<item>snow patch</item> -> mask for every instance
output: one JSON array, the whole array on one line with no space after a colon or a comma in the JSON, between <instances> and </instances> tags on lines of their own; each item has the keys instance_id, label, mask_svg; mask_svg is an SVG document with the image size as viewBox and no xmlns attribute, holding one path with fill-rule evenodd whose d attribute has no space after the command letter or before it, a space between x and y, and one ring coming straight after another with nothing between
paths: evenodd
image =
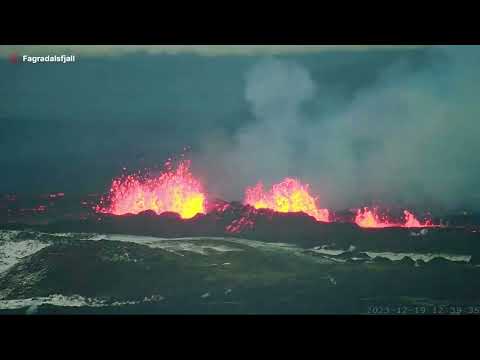
<instances>
[{"instance_id":1,"label":"snow patch","mask_svg":"<svg viewBox=\"0 0 480 360\"><path fill-rule=\"evenodd\" d=\"M443 254L441 253L404 253L382 252L368 252L367 250L366 254L373 258L378 257L383 257L393 261L397 261L401 260L405 257L410 258L415 261L422 260L428 262L436 258L443 258L447 260L452 261L469 262L472 256L466 255Z\"/></svg>"},{"instance_id":2,"label":"snow patch","mask_svg":"<svg viewBox=\"0 0 480 360\"><path fill-rule=\"evenodd\" d=\"M35 253L48 246L50 244L41 242L37 240L32 240L14 241L8 240L6 241L0 241L0 273L4 272L13 266L17 263L23 258L31 255Z\"/></svg>"},{"instance_id":3,"label":"snow patch","mask_svg":"<svg viewBox=\"0 0 480 360\"><path fill-rule=\"evenodd\" d=\"M39 297L20 299L4 300L0 300L0 309L15 309L28 308L26 313L33 314L38 311L38 307L42 305L50 305L62 307L102 307L121 306L138 304L143 302L145 303L156 302L164 300L163 296L153 295L149 297L146 297L142 300L130 300L110 302L102 299L84 297L79 295L67 296L56 294L45 297Z\"/></svg>"}]
</instances>

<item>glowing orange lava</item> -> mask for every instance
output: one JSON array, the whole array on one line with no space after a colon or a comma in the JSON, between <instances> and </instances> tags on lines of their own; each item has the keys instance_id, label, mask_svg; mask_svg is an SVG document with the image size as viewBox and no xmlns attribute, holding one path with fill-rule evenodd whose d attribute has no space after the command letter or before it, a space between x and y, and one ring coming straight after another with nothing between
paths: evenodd
<instances>
[{"instance_id":1,"label":"glowing orange lava","mask_svg":"<svg viewBox=\"0 0 480 360\"><path fill-rule=\"evenodd\" d=\"M387 217L380 214L377 208L369 209L368 207L363 209L358 209L355 218L355 222L358 226L366 228L376 228L397 227L410 228L431 227L435 227L429 219L422 223L417 218L410 212L408 210L404 210L404 222L402 223L391 221Z\"/></svg>"},{"instance_id":2,"label":"glowing orange lava","mask_svg":"<svg viewBox=\"0 0 480 360\"><path fill-rule=\"evenodd\" d=\"M247 188L245 194L245 203L252 206L257 209L263 209L267 208L279 212L287 213L288 212L303 212L313 217L318 221L329 222L329 209L319 209L316 204L317 200L309 194L309 184L302 184L298 179L286 178L282 182L273 185L269 191L265 191L262 181L255 186Z\"/></svg>"},{"instance_id":3,"label":"glowing orange lava","mask_svg":"<svg viewBox=\"0 0 480 360\"><path fill-rule=\"evenodd\" d=\"M112 183L110 193L106 202L110 205L103 207L103 199L96 209L97 212L119 215L130 213L135 214L148 210L152 210L158 214L166 212L173 212L177 213L184 219L189 219L200 213L205 213L205 205L206 199L202 185L190 172L190 161L184 160L179 163L176 169L172 169L170 163L166 163L165 170L158 176L151 176L144 178L137 175L130 175L116 179Z\"/></svg>"}]
</instances>

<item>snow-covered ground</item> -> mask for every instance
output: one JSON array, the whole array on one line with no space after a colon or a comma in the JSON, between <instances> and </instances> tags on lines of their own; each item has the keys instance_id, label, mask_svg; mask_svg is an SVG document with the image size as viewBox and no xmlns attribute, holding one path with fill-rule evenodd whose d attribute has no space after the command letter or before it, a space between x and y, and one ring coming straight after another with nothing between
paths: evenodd
<instances>
[{"instance_id":1,"label":"snow-covered ground","mask_svg":"<svg viewBox=\"0 0 480 360\"><path fill-rule=\"evenodd\" d=\"M95 241L108 240L139 244L172 252L183 257L187 251L207 256L213 251L219 252L244 251L246 247L285 252L300 256L308 256L303 249L291 244L279 243L273 243L228 237L198 237L176 238L163 238L116 234L57 233L51 234L31 231L14 231L0 230L0 276L13 266L23 259L58 241ZM160 301L164 298L157 295L141 300L112 301L96 298L87 298L79 295L73 296L66 296L59 294L43 297L19 299L0 300L0 309L11 309L28 308L27 313L35 313L40 305L50 305L66 307L95 307L118 306L137 304L144 302ZM471 256L467 255L436 253L405 253L366 251L365 253L372 258L383 257L396 261L408 257L415 261L420 260L427 262L435 258L442 258L452 261L470 261ZM346 253L354 253L354 246L347 250L331 249L323 247L316 247L309 250L328 256L334 256ZM336 279L328 277L329 281L335 285ZM203 297L208 297L210 293L204 293ZM222 266L227 266L231 263L223 263Z\"/></svg>"},{"instance_id":2,"label":"snow-covered ground","mask_svg":"<svg viewBox=\"0 0 480 360\"><path fill-rule=\"evenodd\" d=\"M242 251L244 250L237 247L221 244L195 244L195 240L215 240L210 238L188 238L168 239L148 237L124 235L100 235L94 239L97 240L109 240L129 242L148 246L152 248L158 248L181 255L183 255L179 252L192 252L204 255L208 255L208 250L220 252L238 251Z\"/></svg>"},{"instance_id":3,"label":"snow-covered ground","mask_svg":"<svg viewBox=\"0 0 480 360\"><path fill-rule=\"evenodd\" d=\"M49 305L65 307L103 307L133 305L142 303L157 302L164 300L164 298L158 295L145 298L141 300L119 301L110 302L102 299L84 297L79 295L67 296L57 294L46 297L41 297L7 300L0 300L0 309L13 309L28 308L27 313L34 313L39 305Z\"/></svg>"},{"instance_id":4,"label":"snow-covered ground","mask_svg":"<svg viewBox=\"0 0 480 360\"><path fill-rule=\"evenodd\" d=\"M396 252L385 252L365 251L364 253L372 258L381 257L388 258L389 260L396 261L402 260L405 256L415 261L420 260L427 262L432 260L435 258L442 258L450 261L454 261L469 262L472 256L468 255L450 254L442 253L418 253ZM339 250L325 249L317 247L310 250L323 255L331 256L335 256L350 252L349 251Z\"/></svg>"},{"instance_id":5,"label":"snow-covered ground","mask_svg":"<svg viewBox=\"0 0 480 360\"><path fill-rule=\"evenodd\" d=\"M442 258L447 260L454 261L469 262L472 256L465 255L461 255L438 253L404 253L382 252L366 252L366 254L373 258L378 257L384 257L394 261L402 260L404 257L408 257L415 261L420 260L427 262L431 261L435 258Z\"/></svg>"},{"instance_id":6,"label":"snow-covered ground","mask_svg":"<svg viewBox=\"0 0 480 360\"><path fill-rule=\"evenodd\" d=\"M37 240L27 240L19 241L3 240L3 238L0 242L0 274L7 270L18 262L23 258L33 254L46 247L50 245Z\"/></svg>"}]
</instances>

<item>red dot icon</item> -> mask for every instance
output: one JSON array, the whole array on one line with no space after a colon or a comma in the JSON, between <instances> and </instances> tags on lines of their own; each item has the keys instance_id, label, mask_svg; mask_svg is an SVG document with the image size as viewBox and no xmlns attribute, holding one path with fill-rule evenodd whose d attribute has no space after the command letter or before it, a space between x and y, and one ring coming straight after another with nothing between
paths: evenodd
<instances>
[{"instance_id":1,"label":"red dot icon","mask_svg":"<svg viewBox=\"0 0 480 360\"><path fill-rule=\"evenodd\" d=\"M10 63L14 64L18 63L18 57L16 53L11 53L13 54L10 54L8 58L9 58Z\"/></svg>"}]
</instances>

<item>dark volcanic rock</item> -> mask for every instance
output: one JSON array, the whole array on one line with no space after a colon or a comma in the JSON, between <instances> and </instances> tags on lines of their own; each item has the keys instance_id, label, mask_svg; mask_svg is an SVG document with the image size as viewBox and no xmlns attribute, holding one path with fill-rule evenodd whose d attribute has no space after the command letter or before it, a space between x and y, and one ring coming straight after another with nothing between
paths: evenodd
<instances>
[{"instance_id":1,"label":"dark volcanic rock","mask_svg":"<svg viewBox=\"0 0 480 360\"><path fill-rule=\"evenodd\" d=\"M143 245L109 240L91 241L76 240L68 243L55 243L24 259L6 272L0 279L0 288L5 298L16 298L39 297L60 294L68 296L79 295L90 297L129 297L133 296L142 298L149 295L160 293L167 295L180 284L184 285L185 292L191 289L193 283L198 282L205 276L202 271L206 266L197 266L197 269L191 269L198 259L203 260L203 256L193 254L189 257L190 263L183 257L161 249L153 249ZM178 263L183 260L183 267Z\"/></svg>"},{"instance_id":2,"label":"dark volcanic rock","mask_svg":"<svg viewBox=\"0 0 480 360\"><path fill-rule=\"evenodd\" d=\"M404 256L399 262L398 260L398 264L409 266L413 266L415 265L415 261L409 257L408 256Z\"/></svg>"},{"instance_id":3,"label":"dark volcanic rock","mask_svg":"<svg viewBox=\"0 0 480 360\"><path fill-rule=\"evenodd\" d=\"M387 264L392 263L392 260L389 259L385 257L379 256L376 257L371 260L375 263L382 264Z\"/></svg>"},{"instance_id":4,"label":"dark volcanic rock","mask_svg":"<svg viewBox=\"0 0 480 360\"><path fill-rule=\"evenodd\" d=\"M471 257L470 261L469 261L471 265L476 265L480 264L480 256L477 252L477 254L473 254Z\"/></svg>"},{"instance_id":5,"label":"dark volcanic rock","mask_svg":"<svg viewBox=\"0 0 480 360\"><path fill-rule=\"evenodd\" d=\"M54 232L79 232L112 233L166 237L215 236L234 236L273 242L288 242L302 245L335 243L347 246L352 243L352 239L361 238L362 231L354 224L322 223L303 213L279 213L266 209L257 209L237 203L227 203L219 205L207 214L199 214L190 219L181 219L178 214L170 213L156 214L152 211L146 211L136 215L129 214L118 216L107 214L97 214L85 220L65 220L37 228L36 230Z\"/></svg>"},{"instance_id":6,"label":"dark volcanic rock","mask_svg":"<svg viewBox=\"0 0 480 360\"><path fill-rule=\"evenodd\" d=\"M148 218L149 217L156 217L157 215L158 214L154 211L152 210L141 211L138 215L130 214L127 215L129 216L135 216ZM176 213L170 212L166 212L161 215L167 218L169 217L175 219L177 219L181 217Z\"/></svg>"},{"instance_id":7,"label":"dark volcanic rock","mask_svg":"<svg viewBox=\"0 0 480 360\"><path fill-rule=\"evenodd\" d=\"M416 265L418 266L422 266L426 265L426 262L424 260L420 259L418 260L416 260Z\"/></svg>"},{"instance_id":8,"label":"dark volcanic rock","mask_svg":"<svg viewBox=\"0 0 480 360\"><path fill-rule=\"evenodd\" d=\"M237 237L263 241L291 243L307 247L335 244L337 248L348 248L353 244L360 251L371 249L378 251L405 252L425 252L480 253L480 234L462 229L438 228L429 229L429 236L421 239L411 235L411 229L396 228L376 229L364 229L348 222L322 223L303 213L280 213L267 209L258 210L237 202L226 202L218 200L209 205L207 214L199 214L190 219L181 219L178 214L171 213L155 214L152 210L135 215L130 214L121 216L92 213L84 219L65 219L45 225L30 226L35 230L47 232L78 232L111 233L164 237L190 237L194 236ZM8 225L12 229L22 229L24 225ZM348 214L341 214L345 221Z\"/></svg>"},{"instance_id":9,"label":"dark volcanic rock","mask_svg":"<svg viewBox=\"0 0 480 360\"><path fill-rule=\"evenodd\" d=\"M454 264L454 262L450 261L449 260L442 257L436 257L434 258L428 262L429 267L430 266L433 266L442 267Z\"/></svg>"},{"instance_id":10,"label":"dark volcanic rock","mask_svg":"<svg viewBox=\"0 0 480 360\"><path fill-rule=\"evenodd\" d=\"M419 267L412 266L412 260L393 261L380 257L369 260L374 266L366 266L359 262L321 261L309 256L304 256L295 248L288 250L282 246L260 246L255 242L202 238L203 239L159 240L155 245L149 238L145 246L140 243L146 239L111 235L109 240L101 240L96 236L85 234L54 236L24 232L16 235L20 239L33 239L48 241L49 246L21 259L0 275L0 299L11 305L19 300L45 301L38 298L60 295L67 297L79 296L94 300L101 299L110 304L125 301L141 301L137 305L116 307L117 314L136 309L140 313L287 313L354 313L365 312L364 299L391 299L390 304L411 304L412 299L431 299L468 304L480 296L478 283L480 268L438 259ZM367 259L365 252L349 251L347 256ZM154 304L141 302L146 298L158 298ZM53 307L38 306L45 314ZM90 308L91 313L102 312L104 308ZM126 216L127 219L139 221L137 216ZM57 311L78 311L65 307ZM194 221L205 220L203 216ZM224 251L225 247L232 251Z\"/></svg>"}]
</instances>

